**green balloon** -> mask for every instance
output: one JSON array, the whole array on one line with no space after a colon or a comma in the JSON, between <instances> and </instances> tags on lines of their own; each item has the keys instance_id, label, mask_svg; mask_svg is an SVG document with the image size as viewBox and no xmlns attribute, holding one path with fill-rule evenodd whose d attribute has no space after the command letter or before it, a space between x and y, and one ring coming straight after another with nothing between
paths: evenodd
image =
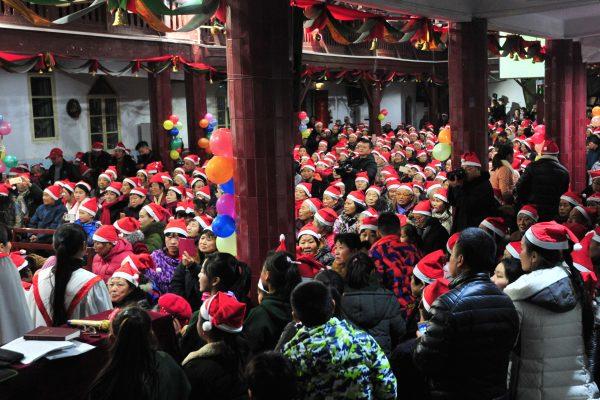
<instances>
[{"instance_id":1,"label":"green balloon","mask_svg":"<svg viewBox=\"0 0 600 400\"><path fill-rule=\"evenodd\" d=\"M182 139L178 137L171 141L170 148L172 150L176 150L182 147L183 147L183 143Z\"/></svg>"},{"instance_id":2,"label":"green balloon","mask_svg":"<svg viewBox=\"0 0 600 400\"><path fill-rule=\"evenodd\" d=\"M450 144L443 143L439 143L434 146L432 154L434 158L439 161L445 161L450 158L450 157L452 153L452 148Z\"/></svg>"},{"instance_id":3,"label":"green balloon","mask_svg":"<svg viewBox=\"0 0 600 400\"><path fill-rule=\"evenodd\" d=\"M13 155L6 155L3 161L4 161L5 164L7 168L12 168L17 166L18 165L18 161L16 157Z\"/></svg>"}]
</instances>

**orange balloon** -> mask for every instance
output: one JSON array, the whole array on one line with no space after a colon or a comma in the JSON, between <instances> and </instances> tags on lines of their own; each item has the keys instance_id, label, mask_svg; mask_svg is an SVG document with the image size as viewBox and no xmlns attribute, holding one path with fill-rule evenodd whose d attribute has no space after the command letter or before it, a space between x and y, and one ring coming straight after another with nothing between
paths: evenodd
<instances>
[{"instance_id":1,"label":"orange balloon","mask_svg":"<svg viewBox=\"0 0 600 400\"><path fill-rule=\"evenodd\" d=\"M451 139L451 132L449 128L445 128L439 133L438 138L438 142L440 143L451 144L452 140Z\"/></svg>"},{"instance_id":2,"label":"orange balloon","mask_svg":"<svg viewBox=\"0 0 600 400\"><path fill-rule=\"evenodd\" d=\"M202 138L198 140L198 145L199 147L204 149L208 149L210 145L210 143L209 139L205 138Z\"/></svg>"},{"instance_id":3,"label":"orange balloon","mask_svg":"<svg viewBox=\"0 0 600 400\"><path fill-rule=\"evenodd\" d=\"M234 167L234 162L233 158L226 157L220 156L215 156L209 160L206 166L206 173L209 180L214 183L218 184L222 184L229 181L233 177Z\"/></svg>"},{"instance_id":4,"label":"orange balloon","mask_svg":"<svg viewBox=\"0 0 600 400\"><path fill-rule=\"evenodd\" d=\"M207 128L209 124L209 121L206 119L201 119L199 123L199 126L202 128Z\"/></svg>"},{"instance_id":5,"label":"orange balloon","mask_svg":"<svg viewBox=\"0 0 600 400\"><path fill-rule=\"evenodd\" d=\"M594 108L593 106L592 112L592 116L600 116L600 106L595 106Z\"/></svg>"}]
</instances>

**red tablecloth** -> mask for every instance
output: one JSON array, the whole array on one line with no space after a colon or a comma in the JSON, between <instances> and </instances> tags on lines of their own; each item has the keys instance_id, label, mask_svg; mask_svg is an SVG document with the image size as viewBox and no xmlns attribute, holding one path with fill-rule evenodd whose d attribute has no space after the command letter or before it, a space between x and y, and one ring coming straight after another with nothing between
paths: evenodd
<instances>
[{"instance_id":1,"label":"red tablecloth","mask_svg":"<svg viewBox=\"0 0 600 400\"><path fill-rule=\"evenodd\" d=\"M17 376L4 382L0 383L0 400L24 399L31 400L37 399L50 400L56 399L65 400L86 398L86 392L92 382L107 361L109 344L107 334L100 334L93 337L84 334L79 340L97 346L92 350L78 356L52 360L43 358L29 365L17 364L12 367L19 372ZM171 316L149 311L152 321L152 327L158 342L159 349L169 353L178 363L181 359L178 353L177 339L174 331ZM97 320L107 319L111 311L107 311L87 318Z\"/></svg>"}]
</instances>

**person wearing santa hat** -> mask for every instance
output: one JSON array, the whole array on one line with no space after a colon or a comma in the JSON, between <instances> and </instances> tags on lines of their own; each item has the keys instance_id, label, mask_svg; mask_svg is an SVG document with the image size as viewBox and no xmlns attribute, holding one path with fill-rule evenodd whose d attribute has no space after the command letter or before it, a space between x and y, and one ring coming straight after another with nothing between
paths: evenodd
<instances>
[{"instance_id":1,"label":"person wearing santa hat","mask_svg":"<svg viewBox=\"0 0 600 400\"><path fill-rule=\"evenodd\" d=\"M331 208L325 207L317 211L317 212L314 216L312 223L317 229L322 239L329 248L333 250L335 234L333 232L333 226L338 216L337 212Z\"/></svg>"},{"instance_id":2,"label":"person wearing santa hat","mask_svg":"<svg viewBox=\"0 0 600 400\"><path fill-rule=\"evenodd\" d=\"M81 204L78 212L79 218L73 223L82 227L86 233L87 237L87 246L92 248L93 244L93 236L96 231L101 225L101 223L95 219L99 209L97 200L94 196L92 199L88 199Z\"/></svg>"},{"instance_id":3,"label":"person wearing santa hat","mask_svg":"<svg viewBox=\"0 0 600 400\"><path fill-rule=\"evenodd\" d=\"M138 254L150 253L144 241L144 235L141 230L141 225L139 221L132 217L123 217L114 222L113 225L117 231L119 236L129 243L131 244L133 253Z\"/></svg>"},{"instance_id":4,"label":"person wearing santa hat","mask_svg":"<svg viewBox=\"0 0 600 400\"><path fill-rule=\"evenodd\" d=\"M129 202L129 198L122 195L121 190L122 186L122 182L114 181L106 189L102 197L101 206L102 207L99 214L99 221L104 225L108 225L114 223L119 217Z\"/></svg>"},{"instance_id":5,"label":"person wearing santa hat","mask_svg":"<svg viewBox=\"0 0 600 400\"><path fill-rule=\"evenodd\" d=\"M358 216L366 209L365 196L362 191L352 191L347 196L343 207L343 211L339 216L334 224L334 228L333 230L335 234L344 233L358 233L359 225Z\"/></svg>"},{"instance_id":6,"label":"person wearing santa hat","mask_svg":"<svg viewBox=\"0 0 600 400\"><path fill-rule=\"evenodd\" d=\"M101 141L97 141L92 143L91 151L85 152L81 159L81 161L84 163L90 168L90 178L92 182L96 182L99 174L103 171L110 165L111 161L111 156L104 149L104 145Z\"/></svg>"},{"instance_id":7,"label":"person wearing santa hat","mask_svg":"<svg viewBox=\"0 0 600 400\"><path fill-rule=\"evenodd\" d=\"M150 308L145 292L140 289L140 284L146 283L145 279L142 272L149 268L153 268L153 262L149 254L141 254L139 255L132 255L125 258L121 263L120 268L115 271L107 283L112 303L114 308L122 308L136 306L146 309Z\"/></svg>"},{"instance_id":8,"label":"person wearing santa hat","mask_svg":"<svg viewBox=\"0 0 600 400\"><path fill-rule=\"evenodd\" d=\"M311 195L309 197L321 198L325 186L322 180L317 178L315 174L316 172L316 168L314 163L311 159L307 162L300 165L300 175L302 179L302 182L310 184Z\"/></svg>"},{"instance_id":9,"label":"person wearing santa hat","mask_svg":"<svg viewBox=\"0 0 600 400\"><path fill-rule=\"evenodd\" d=\"M125 177L131 176L136 173L137 170L135 162L130 154L130 150L121 142L118 142L115 146L113 150L113 156L110 164L116 166L117 177L114 178L114 180L121 180Z\"/></svg>"},{"instance_id":10,"label":"person wearing santa hat","mask_svg":"<svg viewBox=\"0 0 600 400\"><path fill-rule=\"evenodd\" d=\"M366 217L362 219L360 224L359 231L360 238L362 242L366 242L370 245L376 242L378 238L377 233L377 217Z\"/></svg>"},{"instance_id":11,"label":"person wearing santa hat","mask_svg":"<svg viewBox=\"0 0 600 400\"><path fill-rule=\"evenodd\" d=\"M489 276L495 265L495 244L491 237L480 228L468 228L462 231L453 249L449 261L449 270L452 280L450 291L437 298L430 306L429 314L431 315L426 331L420 335L413 356L415 364L429 380L429 388L443 398L462 399L494 399L507 398L507 378L510 355L519 334L519 316L510 298L494 285Z\"/></svg>"},{"instance_id":12,"label":"person wearing santa hat","mask_svg":"<svg viewBox=\"0 0 600 400\"><path fill-rule=\"evenodd\" d=\"M139 214L141 210L147 202L147 197L148 193L146 189L140 186L132 189L129 193L128 198L128 202L127 206L123 208L122 213L124 216L131 217L137 219L139 218Z\"/></svg>"},{"instance_id":13,"label":"person wearing santa hat","mask_svg":"<svg viewBox=\"0 0 600 400\"><path fill-rule=\"evenodd\" d=\"M413 190L413 183L401 183L398 181L393 181L388 183L388 198L389 196L394 211L399 214L405 215L409 215L412 210L420 200ZM393 196L393 190L396 190L395 196Z\"/></svg>"},{"instance_id":14,"label":"person wearing santa hat","mask_svg":"<svg viewBox=\"0 0 600 400\"><path fill-rule=\"evenodd\" d=\"M538 222L539 216L536 208L532 205L524 205L517 214L517 219L516 221L518 230L511 234L509 240L512 241L520 241L523 235L529 227Z\"/></svg>"},{"instance_id":15,"label":"person wearing santa hat","mask_svg":"<svg viewBox=\"0 0 600 400\"><path fill-rule=\"evenodd\" d=\"M438 219L432 217L432 212L430 200L423 200L414 207L410 215L414 225L417 229L422 241L422 245L419 249L425 254L427 254L444 248L449 237L448 231L443 227Z\"/></svg>"},{"instance_id":16,"label":"person wearing santa hat","mask_svg":"<svg viewBox=\"0 0 600 400\"><path fill-rule=\"evenodd\" d=\"M310 198L303 201L301 206L298 211L298 217L296 221L296 229L298 230L308 223L313 220L314 216L317 212L322 206L321 201L317 198Z\"/></svg>"},{"instance_id":17,"label":"person wearing santa hat","mask_svg":"<svg viewBox=\"0 0 600 400\"><path fill-rule=\"evenodd\" d=\"M329 246L318 232L319 230L312 222L300 228L297 235L297 251L298 255L308 255L312 256L323 265L328 266L332 264L334 260L334 257L332 253L333 247Z\"/></svg>"},{"instance_id":18,"label":"person wearing santa hat","mask_svg":"<svg viewBox=\"0 0 600 400\"><path fill-rule=\"evenodd\" d=\"M554 221L538 223L529 228L523 237L520 258L522 268L525 274L505 288L504 292L512 299L520 315L520 348L515 351L520 354L519 374L515 378L517 399L557 398L564 399L582 398L587 399L598 398L600 394L592 376L588 370L586 363L587 355L586 330L592 329L585 321L593 321L591 305L587 303L583 281L580 273L573 264L570 254L573 249L580 250L581 246L575 236L570 230Z\"/></svg>"},{"instance_id":19,"label":"person wearing santa hat","mask_svg":"<svg viewBox=\"0 0 600 400\"><path fill-rule=\"evenodd\" d=\"M521 267L520 262L518 258L510 257L505 257L499 262L495 268L494 273L491 278L492 282L501 290L503 290L510 284L514 282L524 273ZM506 248L508 249L508 245Z\"/></svg>"},{"instance_id":20,"label":"person wearing santa hat","mask_svg":"<svg viewBox=\"0 0 600 400\"><path fill-rule=\"evenodd\" d=\"M120 266L123 259L133 254L131 244L122 239L113 225L103 225L97 229L92 237L95 254L92 265L92 272L98 275L106 282Z\"/></svg>"},{"instance_id":21,"label":"person wearing santa hat","mask_svg":"<svg viewBox=\"0 0 600 400\"><path fill-rule=\"evenodd\" d=\"M56 229L62 224L64 215L67 211L61 200L61 187L57 185L52 185L43 190L42 205L38 206L28 224L28 228L45 229ZM30 236L30 241L35 242L50 243L52 239L52 235L44 234Z\"/></svg>"},{"instance_id":22,"label":"person wearing santa hat","mask_svg":"<svg viewBox=\"0 0 600 400\"><path fill-rule=\"evenodd\" d=\"M558 216L556 219L556 221L561 223L566 222L570 214L572 209L576 206L583 206L583 201L581 197L578 193L571 191L567 191L561 195L558 208Z\"/></svg>"},{"instance_id":23,"label":"person wearing santa hat","mask_svg":"<svg viewBox=\"0 0 600 400\"><path fill-rule=\"evenodd\" d=\"M331 209L335 210L338 215L342 212L343 206L343 196L342 192L339 187L332 184L324 191L322 199L322 203L323 207L331 208Z\"/></svg>"},{"instance_id":24,"label":"person wearing santa hat","mask_svg":"<svg viewBox=\"0 0 600 400\"><path fill-rule=\"evenodd\" d=\"M164 246L164 237L165 221L167 218L167 211L161 206L155 203L150 203L143 206L139 213L139 219L141 230L144 235L144 241L150 252L160 249Z\"/></svg>"}]
</instances>

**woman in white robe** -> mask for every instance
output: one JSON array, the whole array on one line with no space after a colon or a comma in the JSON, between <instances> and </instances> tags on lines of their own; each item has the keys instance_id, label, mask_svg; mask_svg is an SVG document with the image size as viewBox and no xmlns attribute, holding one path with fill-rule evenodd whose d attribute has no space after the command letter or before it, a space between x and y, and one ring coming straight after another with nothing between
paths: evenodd
<instances>
[{"instance_id":1,"label":"woman in white robe","mask_svg":"<svg viewBox=\"0 0 600 400\"><path fill-rule=\"evenodd\" d=\"M9 257L10 247L10 243L8 240L7 230L5 226L1 226L0 229L0 345L5 344L23 335L32 329L33 327L19 273Z\"/></svg>"}]
</instances>

